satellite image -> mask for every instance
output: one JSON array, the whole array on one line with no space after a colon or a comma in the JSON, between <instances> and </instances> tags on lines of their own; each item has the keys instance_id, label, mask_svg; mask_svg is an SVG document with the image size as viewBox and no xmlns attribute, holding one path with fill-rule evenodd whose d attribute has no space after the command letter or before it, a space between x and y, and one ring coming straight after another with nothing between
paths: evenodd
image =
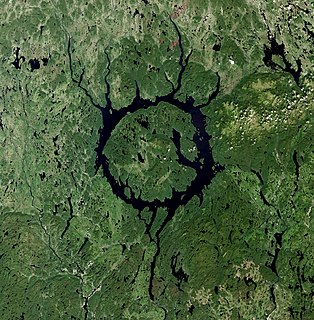
<instances>
[{"instance_id":1,"label":"satellite image","mask_svg":"<svg viewBox=\"0 0 314 320\"><path fill-rule=\"evenodd\" d=\"M314 0L129 0L0 0L0 320L314 320L314 48Z\"/></svg>"}]
</instances>

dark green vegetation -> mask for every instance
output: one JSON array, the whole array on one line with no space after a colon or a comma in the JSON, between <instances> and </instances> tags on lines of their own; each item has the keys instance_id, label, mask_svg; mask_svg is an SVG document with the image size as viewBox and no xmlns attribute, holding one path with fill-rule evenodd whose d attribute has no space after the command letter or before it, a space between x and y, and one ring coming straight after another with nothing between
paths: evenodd
<instances>
[{"instance_id":1,"label":"dark green vegetation","mask_svg":"<svg viewBox=\"0 0 314 320\"><path fill-rule=\"evenodd\" d=\"M313 51L314 35L313 4L309 1L183 1L176 3L165 1L61 1L5 1L0 7L0 60L0 319L48 319L149 319L153 320L196 319L226 319L314 320L313 177L314 168L313 145L313 116L314 80ZM174 98L183 103L193 96L196 105L204 104L217 87L217 73L220 78L219 95L200 111L206 118L206 127L214 162L222 167L210 180L200 193L172 211L164 203L175 191L184 193L198 174L196 170L179 162L179 155L184 156L186 164L199 158L194 138L196 131L191 115L166 102L125 115L113 130L103 151L112 175L119 185L128 184L123 197L117 196L101 168L97 169L97 152L104 123L101 109L111 100L113 111L129 106L139 90L142 98L152 101L171 92L177 85L181 53L177 33L171 18L180 32L184 59L191 54ZM136 197L149 202L158 199L159 207L137 210L128 200L133 192Z\"/></svg>"}]
</instances>

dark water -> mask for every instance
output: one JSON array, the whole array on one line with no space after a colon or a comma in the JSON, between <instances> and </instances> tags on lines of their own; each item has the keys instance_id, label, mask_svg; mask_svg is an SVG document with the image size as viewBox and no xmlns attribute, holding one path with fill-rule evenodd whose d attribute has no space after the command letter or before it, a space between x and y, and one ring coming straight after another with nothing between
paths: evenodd
<instances>
[{"instance_id":1,"label":"dark water","mask_svg":"<svg viewBox=\"0 0 314 320\"><path fill-rule=\"evenodd\" d=\"M15 65L13 66L17 69L21 69L21 65L20 61L24 62L25 61L25 57L23 56L21 56L19 57L20 48L18 46L16 49L15 56L15 60L10 64Z\"/></svg>"},{"instance_id":2,"label":"dark water","mask_svg":"<svg viewBox=\"0 0 314 320\"><path fill-rule=\"evenodd\" d=\"M290 73L293 77L297 85L299 85L300 78L302 70L301 60L299 59L296 60L297 69L294 69L291 64L287 59L285 55L285 47L284 43L281 44L277 43L276 39L274 38L270 38L270 46L264 46L264 56L263 61L266 66L272 68L273 70L277 70L279 69L286 72ZM272 59L273 56L280 56L285 66L286 67L283 67L274 62Z\"/></svg>"},{"instance_id":3,"label":"dark water","mask_svg":"<svg viewBox=\"0 0 314 320\"><path fill-rule=\"evenodd\" d=\"M15 60L12 62L10 63L17 69L21 69L21 62L25 62L25 60L26 60L24 56L20 56L20 50L22 50L18 47L17 46L15 53ZM33 72L35 70L40 69L40 63L39 59L35 58L28 60L28 64L30 65L31 72ZM43 63L43 66L47 66L48 64L48 62L51 56L49 54L49 59L48 57L44 57L41 59Z\"/></svg>"},{"instance_id":4,"label":"dark water","mask_svg":"<svg viewBox=\"0 0 314 320\"><path fill-rule=\"evenodd\" d=\"M179 62L180 69L177 80L177 84L168 94L161 96L156 96L153 101L141 97L139 85L136 84L136 93L132 102L127 106L118 110L112 109L112 103L110 99L110 85L108 81L108 76L110 73L110 60L106 52L105 53L108 60L107 74L105 78L106 91L105 96L106 105L103 107L93 102L92 98L86 89L81 86L84 70L79 81L72 78L75 83L84 91L96 108L101 111L103 126L101 130L97 148L95 150L97 154L96 166L96 170L102 169L104 176L107 180L112 188L112 192L126 203L132 205L135 209L139 210L139 219L145 222L147 235L149 234L151 241L155 242L157 248L151 264L151 272L149 288L150 299L154 300L153 287L154 272L157 258L160 252L160 235L166 226L173 217L178 207L186 205L194 196L199 197L201 203L203 199L203 189L210 184L217 172L223 170L223 167L216 163L213 158L211 148L209 143L210 137L206 131L206 116L202 113L201 108L207 106L218 95L220 88L220 79L218 75L217 85L214 91L209 97L207 103L200 105L196 105L193 97L189 97L183 102L178 100L175 96L181 87L182 77L187 66L191 52L184 58L184 54L180 32L175 23L173 24L178 36L180 53ZM162 201L158 199L150 201L141 198L141 196L136 197L131 188L130 196L127 196L124 191L128 184L114 178L110 170L109 157L104 153L104 149L118 123L126 116L140 110L145 110L152 107L157 107L160 102L164 102L190 115L192 124L195 128L195 132L193 140L197 148L197 158L193 161L186 159L183 155L180 149L180 133L174 130L172 140L176 146L179 163L193 168L196 172L196 177L186 189L185 191L178 191L172 188L172 196ZM151 227L154 222L158 208L163 208L167 210L167 215L154 235L150 235ZM146 208L152 212L151 218L148 224L141 216L141 212ZM69 41L68 50L70 62L71 74L73 76L70 47L70 39Z\"/></svg>"},{"instance_id":5,"label":"dark water","mask_svg":"<svg viewBox=\"0 0 314 320\"><path fill-rule=\"evenodd\" d=\"M35 70L40 69L40 63L38 59L34 58L35 59L30 59L29 62L29 64L31 68L31 72L33 72Z\"/></svg>"}]
</instances>

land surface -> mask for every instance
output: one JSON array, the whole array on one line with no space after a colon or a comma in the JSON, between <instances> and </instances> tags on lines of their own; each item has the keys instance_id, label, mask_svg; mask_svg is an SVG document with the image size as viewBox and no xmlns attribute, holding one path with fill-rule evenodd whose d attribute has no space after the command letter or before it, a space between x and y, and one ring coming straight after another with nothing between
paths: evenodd
<instances>
[{"instance_id":1,"label":"land surface","mask_svg":"<svg viewBox=\"0 0 314 320\"><path fill-rule=\"evenodd\" d=\"M0 7L0 271L0 320L75 319L81 320L130 319L134 320L217 319L314 320L314 230L313 221L314 157L313 153L314 119L314 3L310 1L196 0L81 1L77 0L17 1L2 0Z\"/></svg>"}]
</instances>

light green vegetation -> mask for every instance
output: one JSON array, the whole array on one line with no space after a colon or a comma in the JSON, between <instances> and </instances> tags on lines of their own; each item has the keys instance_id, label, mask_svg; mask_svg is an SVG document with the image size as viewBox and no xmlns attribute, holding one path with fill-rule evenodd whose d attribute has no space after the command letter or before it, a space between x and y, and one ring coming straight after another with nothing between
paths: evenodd
<instances>
[{"instance_id":1,"label":"light green vegetation","mask_svg":"<svg viewBox=\"0 0 314 320\"><path fill-rule=\"evenodd\" d=\"M173 320L178 319L314 320L313 181L314 164L313 149L313 101L314 89L313 48L314 36L313 3L309 1L218 1L182 0L177 3L163 0L101 1L58 0L50 1L4 1L0 5L0 307L0 320L109 319ZM159 252L157 256L156 234L168 213L164 208L156 208L156 217L148 234L146 229L153 214L147 208L140 212L117 197L100 169L95 171L96 152L102 118L85 93L71 80L68 47L70 37L74 77L78 80L83 69L82 86L87 89L95 103L105 106L105 76L108 71L105 49L110 59L110 73L107 79L111 87L110 98L115 109L127 107L134 97L137 83L144 98L152 99L170 92L178 77L180 53L177 34L169 15L180 29L185 57L192 49L190 60L182 79L182 86L176 96L182 101L189 96L203 104L216 85L216 71L221 76L221 88L217 99L201 110L207 117L207 129L215 161L225 167L203 191L203 199L194 196L185 207L180 207L160 234ZM129 114L117 125L105 149L113 177L127 182L135 194L145 200L164 199L171 195L171 188L183 192L195 177L195 170L178 164L175 145L172 140L173 129L180 133L181 153L192 162L197 154L193 140L194 130L190 116L171 105L160 104L156 107ZM298 59L302 68L299 87L288 72L264 66L264 46L270 48L269 37L276 37L277 43L285 45L285 58L296 71ZM149 295L152 262L155 256L157 261L152 283L153 301ZM41 68L31 71L29 59L38 59ZM285 69L285 60L274 54L273 61ZM18 47L19 69L14 66Z\"/></svg>"},{"instance_id":2,"label":"light green vegetation","mask_svg":"<svg viewBox=\"0 0 314 320\"><path fill-rule=\"evenodd\" d=\"M135 114L126 116L114 131L111 139L105 149L105 153L109 155L110 169L113 173L118 181L120 179L131 188L137 198L141 194L141 199L152 201L157 198L163 201L166 197L170 198L172 193L172 188L179 191L185 191L186 188L195 177L195 173L194 169L180 165L178 159L176 147L171 139L173 135L173 129L178 132L184 137L180 141L182 153L192 160L195 160L197 151L193 139L194 129L191 123L191 118L171 104L161 103L159 105L143 111L139 111Z\"/></svg>"}]
</instances>

